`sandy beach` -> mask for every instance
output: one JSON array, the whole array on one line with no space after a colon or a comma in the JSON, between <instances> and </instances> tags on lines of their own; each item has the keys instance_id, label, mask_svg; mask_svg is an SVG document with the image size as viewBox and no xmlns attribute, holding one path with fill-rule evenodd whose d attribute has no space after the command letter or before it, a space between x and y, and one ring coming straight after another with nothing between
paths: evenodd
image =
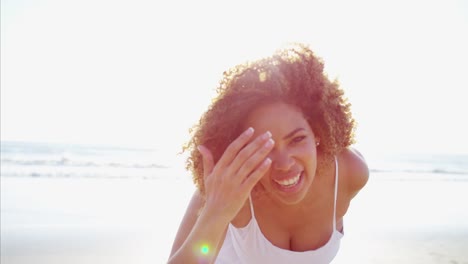
<instances>
[{"instance_id":1,"label":"sandy beach","mask_svg":"<svg viewBox=\"0 0 468 264\"><path fill-rule=\"evenodd\" d=\"M468 182L455 180L413 179L396 181L388 179L383 179L386 175L373 174L365 189L355 198L345 219L345 235L342 242L342 247L334 263L405 263L410 264L437 263L464 264L468 263L468 208L465 202L468 197Z\"/></svg>"},{"instance_id":2,"label":"sandy beach","mask_svg":"<svg viewBox=\"0 0 468 264\"><path fill-rule=\"evenodd\" d=\"M165 263L176 231L194 187L188 178L180 176L172 178L164 177L156 179L119 179L23 178L1 177L1 264L51 263ZM354 200L345 219L345 235L340 252L333 263L421 263L429 264L434 263L468 264L468 208L465 202L468 198L468 181L458 180L435 180L427 177L396 180L394 176L374 173L365 189Z\"/></svg>"}]
</instances>

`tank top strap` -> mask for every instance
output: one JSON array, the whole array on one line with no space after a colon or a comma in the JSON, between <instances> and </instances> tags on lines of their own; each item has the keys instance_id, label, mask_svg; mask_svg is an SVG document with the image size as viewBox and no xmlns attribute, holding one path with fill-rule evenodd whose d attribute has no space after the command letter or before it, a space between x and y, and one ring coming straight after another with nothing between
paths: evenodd
<instances>
[{"instance_id":1,"label":"tank top strap","mask_svg":"<svg viewBox=\"0 0 468 264\"><path fill-rule=\"evenodd\" d=\"M249 201L250 205L251 217L254 218L255 218L253 204L252 199L250 193L249 196Z\"/></svg>"},{"instance_id":2,"label":"tank top strap","mask_svg":"<svg viewBox=\"0 0 468 264\"><path fill-rule=\"evenodd\" d=\"M336 230L336 206L337 202L338 186L338 178L339 180L338 173L338 161L336 155L335 158L335 180L334 197L334 203L333 220L333 230Z\"/></svg>"}]
</instances>

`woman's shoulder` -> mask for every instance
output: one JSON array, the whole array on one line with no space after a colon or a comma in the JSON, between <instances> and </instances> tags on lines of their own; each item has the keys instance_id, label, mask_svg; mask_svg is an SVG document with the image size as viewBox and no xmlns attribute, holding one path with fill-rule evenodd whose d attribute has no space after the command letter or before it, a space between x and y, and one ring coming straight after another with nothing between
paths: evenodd
<instances>
[{"instance_id":1,"label":"woman's shoulder","mask_svg":"<svg viewBox=\"0 0 468 264\"><path fill-rule=\"evenodd\" d=\"M369 176L369 170L366 162L363 156L359 151L354 148L348 147L337 155L339 167L339 174L340 180L344 186L346 191L349 195L350 199L352 198L364 187L368 180Z\"/></svg>"}]
</instances>

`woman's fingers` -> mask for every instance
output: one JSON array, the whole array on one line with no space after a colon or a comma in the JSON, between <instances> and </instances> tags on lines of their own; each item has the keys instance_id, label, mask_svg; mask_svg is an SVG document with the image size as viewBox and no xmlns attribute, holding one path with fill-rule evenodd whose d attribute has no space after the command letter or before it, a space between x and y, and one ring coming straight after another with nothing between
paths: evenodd
<instances>
[{"instance_id":1,"label":"woman's fingers","mask_svg":"<svg viewBox=\"0 0 468 264\"><path fill-rule=\"evenodd\" d=\"M201 145L197 147L197 148L202 156L203 162L203 171L205 179L208 175L210 175L213 170L214 166L214 160L211 151L207 148Z\"/></svg>"},{"instance_id":2,"label":"woman's fingers","mask_svg":"<svg viewBox=\"0 0 468 264\"><path fill-rule=\"evenodd\" d=\"M268 130L267 132L259 136L241 150L231 164L230 169L231 173L235 173L241 176L242 178L248 176L254 168L258 167L258 166L265 158L271 150L274 144L273 140L271 138L271 134Z\"/></svg>"},{"instance_id":3,"label":"woman's fingers","mask_svg":"<svg viewBox=\"0 0 468 264\"><path fill-rule=\"evenodd\" d=\"M243 181L243 187L245 191L250 193L250 192L258 182L268 170L270 167L272 162L270 158L267 158Z\"/></svg>"},{"instance_id":4,"label":"woman's fingers","mask_svg":"<svg viewBox=\"0 0 468 264\"><path fill-rule=\"evenodd\" d=\"M225 216L231 219L237 214L247 198L248 194L259 180L267 171L270 167L272 161L267 157L274 146L274 142L271 138L271 133L267 132L252 140L253 130L252 127L243 133L229 145L218 162L214 162L213 156L210 150L201 144L198 148L202 156L205 181L206 198L208 206L213 206Z\"/></svg>"},{"instance_id":5,"label":"woman's fingers","mask_svg":"<svg viewBox=\"0 0 468 264\"><path fill-rule=\"evenodd\" d=\"M241 149L245 146L253 134L254 133L254 129L250 127L245 131L236 139L229 145L220 159L217 164L222 167L225 167L231 164L231 163L237 155Z\"/></svg>"},{"instance_id":6,"label":"woman's fingers","mask_svg":"<svg viewBox=\"0 0 468 264\"><path fill-rule=\"evenodd\" d=\"M260 168L258 167L263 165L262 162L264 162L268 155L271 151L274 145L274 141L271 138L266 141L261 141L263 144L258 147L254 153L244 162L243 162L241 166L238 170L237 175L241 176L241 182L242 180L243 182L246 177L251 177L251 174L256 173L254 172Z\"/></svg>"}]
</instances>

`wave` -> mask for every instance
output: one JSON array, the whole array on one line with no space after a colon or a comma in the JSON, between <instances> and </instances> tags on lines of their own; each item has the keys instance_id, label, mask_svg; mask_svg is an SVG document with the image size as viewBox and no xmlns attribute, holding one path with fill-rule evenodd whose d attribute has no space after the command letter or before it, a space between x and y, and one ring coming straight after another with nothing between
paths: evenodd
<instances>
[{"instance_id":1,"label":"wave","mask_svg":"<svg viewBox=\"0 0 468 264\"><path fill-rule=\"evenodd\" d=\"M137 174L133 173L129 174L124 174L102 173L84 173L62 172L42 172L33 171L29 172L2 172L2 177L28 178L71 178L75 179L78 178L101 179L158 179L164 177L160 175L151 174L147 173L148 174Z\"/></svg>"},{"instance_id":2,"label":"wave","mask_svg":"<svg viewBox=\"0 0 468 264\"><path fill-rule=\"evenodd\" d=\"M1 177L18 177L22 178L26 177L39 178L94 178L107 179L140 178L144 179L161 177L170 174L171 166L156 164L139 164L111 163L86 162L72 161L63 159L57 160L23 160L1 159Z\"/></svg>"},{"instance_id":3,"label":"wave","mask_svg":"<svg viewBox=\"0 0 468 264\"><path fill-rule=\"evenodd\" d=\"M468 171L459 170L443 169L392 169L370 169L370 172L381 173L401 173L422 174L444 174L463 175L467 175L468 177Z\"/></svg>"},{"instance_id":4,"label":"wave","mask_svg":"<svg viewBox=\"0 0 468 264\"><path fill-rule=\"evenodd\" d=\"M148 164L131 163L113 162L80 161L72 160L65 157L57 159L27 159L23 160L19 159L7 159L9 158L1 159L0 161L2 165L32 166L48 166L71 167L102 167L125 168L139 168L143 169L152 168L168 168L171 166L154 163Z\"/></svg>"}]
</instances>

